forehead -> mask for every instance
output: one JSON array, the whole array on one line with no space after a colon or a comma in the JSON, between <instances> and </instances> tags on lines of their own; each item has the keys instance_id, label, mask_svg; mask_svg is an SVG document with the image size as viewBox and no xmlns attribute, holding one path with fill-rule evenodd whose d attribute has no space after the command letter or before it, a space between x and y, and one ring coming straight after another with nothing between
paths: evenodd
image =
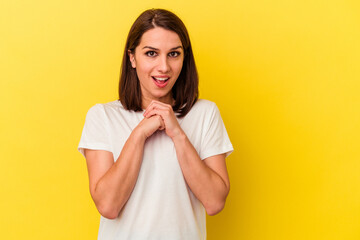
<instances>
[{"instance_id":1,"label":"forehead","mask_svg":"<svg viewBox=\"0 0 360 240\"><path fill-rule=\"evenodd\" d=\"M181 40L180 39L177 33L174 32L160 27L156 27L147 31L142 35L140 43L138 47L142 48L145 46L147 46L160 49L170 49L178 46L182 46Z\"/></svg>"}]
</instances>

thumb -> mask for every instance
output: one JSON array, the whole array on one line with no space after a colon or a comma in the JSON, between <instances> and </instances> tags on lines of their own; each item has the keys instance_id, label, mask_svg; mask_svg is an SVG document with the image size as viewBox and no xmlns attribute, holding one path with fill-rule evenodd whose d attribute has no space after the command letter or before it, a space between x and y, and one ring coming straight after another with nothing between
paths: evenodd
<instances>
[{"instance_id":1,"label":"thumb","mask_svg":"<svg viewBox=\"0 0 360 240\"><path fill-rule=\"evenodd\" d=\"M163 119L161 117L160 119L160 125L159 130L164 130L165 128L165 123Z\"/></svg>"}]
</instances>

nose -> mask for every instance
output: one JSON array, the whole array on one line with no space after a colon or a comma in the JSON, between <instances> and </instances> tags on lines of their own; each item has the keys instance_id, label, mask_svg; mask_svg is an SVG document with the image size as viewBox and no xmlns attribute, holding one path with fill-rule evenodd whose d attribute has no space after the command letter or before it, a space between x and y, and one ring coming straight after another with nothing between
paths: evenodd
<instances>
[{"instance_id":1,"label":"nose","mask_svg":"<svg viewBox=\"0 0 360 240\"><path fill-rule=\"evenodd\" d=\"M161 57L159 58L158 67L158 71L161 72L165 73L169 71L170 69L170 67L168 61L167 56L163 56L165 57Z\"/></svg>"}]
</instances>

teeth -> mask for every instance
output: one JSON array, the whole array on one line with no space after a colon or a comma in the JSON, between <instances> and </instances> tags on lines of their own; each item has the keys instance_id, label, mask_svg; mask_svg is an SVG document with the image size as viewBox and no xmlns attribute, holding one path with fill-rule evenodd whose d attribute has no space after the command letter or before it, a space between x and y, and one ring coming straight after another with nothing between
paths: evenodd
<instances>
[{"instance_id":1,"label":"teeth","mask_svg":"<svg viewBox=\"0 0 360 240\"><path fill-rule=\"evenodd\" d=\"M157 80L160 81L164 81L170 79L168 78L159 78L153 77Z\"/></svg>"}]
</instances>

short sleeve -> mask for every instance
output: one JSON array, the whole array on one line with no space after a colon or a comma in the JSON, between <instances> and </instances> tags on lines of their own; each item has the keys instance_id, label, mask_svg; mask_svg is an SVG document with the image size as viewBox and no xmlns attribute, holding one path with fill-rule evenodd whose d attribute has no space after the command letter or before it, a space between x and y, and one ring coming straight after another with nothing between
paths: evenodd
<instances>
[{"instance_id":1,"label":"short sleeve","mask_svg":"<svg viewBox=\"0 0 360 240\"><path fill-rule=\"evenodd\" d=\"M200 157L202 160L212 156L225 153L226 157L230 155L233 151L233 147L231 143L227 132L219 111L219 110L214 102L209 110L207 117L209 116L206 122L205 127L203 134L200 155Z\"/></svg>"},{"instance_id":2,"label":"short sleeve","mask_svg":"<svg viewBox=\"0 0 360 240\"><path fill-rule=\"evenodd\" d=\"M105 114L104 108L101 104L97 104L90 108L86 116L85 122L82 133L79 145L78 146L78 150L85 158L84 149L103 150L112 152L109 133L107 125L108 121Z\"/></svg>"}]
</instances>

